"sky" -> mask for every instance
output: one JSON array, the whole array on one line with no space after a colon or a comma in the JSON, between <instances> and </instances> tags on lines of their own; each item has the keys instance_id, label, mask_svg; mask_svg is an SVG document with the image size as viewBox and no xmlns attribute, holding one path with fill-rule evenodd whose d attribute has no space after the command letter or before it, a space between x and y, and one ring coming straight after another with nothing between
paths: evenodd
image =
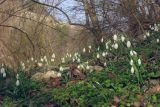
<instances>
[{"instance_id":1,"label":"sky","mask_svg":"<svg viewBox=\"0 0 160 107\"><path fill-rule=\"evenodd\" d=\"M77 22L77 21L81 23L83 23L85 19L84 14L84 12L71 11L73 7L78 5L78 3L74 0L66 0L60 4L59 7L60 8L67 13L72 21L73 22ZM65 15L62 15L64 14L60 12L55 10L53 13L55 18L56 17L59 21L60 20L66 22L67 22L67 17L66 19ZM49 0L47 1L49 4L53 3L53 0ZM43 2L46 0L41 0ZM54 1L55 3L55 0Z\"/></svg>"}]
</instances>

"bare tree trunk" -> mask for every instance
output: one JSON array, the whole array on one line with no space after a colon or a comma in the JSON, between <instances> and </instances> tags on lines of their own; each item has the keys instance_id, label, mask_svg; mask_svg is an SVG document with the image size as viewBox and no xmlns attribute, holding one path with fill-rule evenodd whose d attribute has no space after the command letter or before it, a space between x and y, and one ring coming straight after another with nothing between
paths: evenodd
<instances>
[{"instance_id":1,"label":"bare tree trunk","mask_svg":"<svg viewBox=\"0 0 160 107\"><path fill-rule=\"evenodd\" d=\"M84 4L84 9L86 12L86 14L87 12L90 18L91 22L92 25L91 25L93 29L92 30L96 38L96 41L98 45L100 43L100 39L101 39L104 33L103 32L100 26L100 24L98 20L98 17L96 13L95 4L95 0L82 0L83 6Z\"/></svg>"}]
</instances>

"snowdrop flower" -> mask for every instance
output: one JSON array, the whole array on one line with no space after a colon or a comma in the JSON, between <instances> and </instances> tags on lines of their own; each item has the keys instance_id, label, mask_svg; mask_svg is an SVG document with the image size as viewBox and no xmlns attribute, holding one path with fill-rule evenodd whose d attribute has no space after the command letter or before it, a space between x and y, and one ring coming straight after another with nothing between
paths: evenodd
<instances>
[{"instance_id":1,"label":"snowdrop flower","mask_svg":"<svg viewBox=\"0 0 160 107\"><path fill-rule=\"evenodd\" d=\"M105 61L104 66L106 66L107 65Z\"/></svg>"},{"instance_id":2,"label":"snowdrop flower","mask_svg":"<svg viewBox=\"0 0 160 107\"><path fill-rule=\"evenodd\" d=\"M65 59L63 58L61 58L62 63L65 63Z\"/></svg>"},{"instance_id":3,"label":"snowdrop flower","mask_svg":"<svg viewBox=\"0 0 160 107\"><path fill-rule=\"evenodd\" d=\"M132 54L137 55L137 52L135 51L132 52L134 53Z\"/></svg>"},{"instance_id":4,"label":"snowdrop flower","mask_svg":"<svg viewBox=\"0 0 160 107\"><path fill-rule=\"evenodd\" d=\"M118 44L116 42L114 45L115 50L116 49L118 49Z\"/></svg>"},{"instance_id":5,"label":"snowdrop flower","mask_svg":"<svg viewBox=\"0 0 160 107\"><path fill-rule=\"evenodd\" d=\"M109 49L109 47L107 43L106 45L106 49Z\"/></svg>"},{"instance_id":6,"label":"snowdrop flower","mask_svg":"<svg viewBox=\"0 0 160 107\"><path fill-rule=\"evenodd\" d=\"M38 63L38 66L41 67L42 67L43 64L42 63Z\"/></svg>"},{"instance_id":7,"label":"snowdrop flower","mask_svg":"<svg viewBox=\"0 0 160 107\"><path fill-rule=\"evenodd\" d=\"M105 55L108 55L108 52L105 52Z\"/></svg>"},{"instance_id":8,"label":"snowdrop flower","mask_svg":"<svg viewBox=\"0 0 160 107\"><path fill-rule=\"evenodd\" d=\"M60 71L64 71L64 69L61 65L59 69Z\"/></svg>"},{"instance_id":9,"label":"snowdrop flower","mask_svg":"<svg viewBox=\"0 0 160 107\"><path fill-rule=\"evenodd\" d=\"M47 58L48 57L44 56L44 61L48 62Z\"/></svg>"},{"instance_id":10,"label":"snowdrop flower","mask_svg":"<svg viewBox=\"0 0 160 107\"><path fill-rule=\"evenodd\" d=\"M76 67L79 69L82 67L79 65Z\"/></svg>"},{"instance_id":11,"label":"snowdrop flower","mask_svg":"<svg viewBox=\"0 0 160 107\"><path fill-rule=\"evenodd\" d=\"M84 67L81 63L80 68L84 69Z\"/></svg>"},{"instance_id":12,"label":"snowdrop flower","mask_svg":"<svg viewBox=\"0 0 160 107\"><path fill-rule=\"evenodd\" d=\"M31 60L32 61L35 59L32 57Z\"/></svg>"},{"instance_id":13,"label":"snowdrop flower","mask_svg":"<svg viewBox=\"0 0 160 107\"><path fill-rule=\"evenodd\" d=\"M141 65L141 59L138 59L138 65Z\"/></svg>"},{"instance_id":14,"label":"snowdrop flower","mask_svg":"<svg viewBox=\"0 0 160 107\"><path fill-rule=\"evenodd\" d=\"M159 39L157 39L157 43L159 43Z\"/></svg>"},{"instance_id":15,"label":"snowdrop flower","mask_svg":"<svg viewBox=\"0 0 160 107\"><path fill-rule=\"evenodd\" d=\"M97 55L97 59L100 58L100 54L98 53Z\"/></svg>"},{"instance_id":16,"label":"snowdrop flower","mask_svg":"<svg viewBox=\"0 0 160 107\"><path fill-rule=\"evenodd\" d=\"M70 56L69 55L69 53L67 51L66 57Z\"/></svg>"},{"instance_id":17,"label":"snowdrop flower","mask_svg":"<svg viewBox=\"0 0 160 107\"><path fill-rule=\"evenodd\" d=\"M101 39L101 43L105 42L104 41L103 36Z\"/></svg>"},{"instance_id":18,"label":"snowdrop flower","mask_svg":"<svg viewBox=\"0 0 160 107\"><path fill-rule=\"evenodd\" d=\"M6 76L6 72L3 73L3 78L7 77Z\"/></svg>"},{"instance_id":19,"label":"snowdrop flower","mask_svg":"<svg viewBox=\"0 0 160 107\"><path fill-rule=\"evenodd\" d=\"M134 71L134 68L132 66L131 68L131 72L133 75Z\"/></svg>"},{"instance_id":20,"label":"snowdrop flower","mask_svg":"<svg viewBox=\"0 0 160 107\"><path fill-rule=\"evenodd\" d=\"M55 58L55 54L53 52L52 57L53 58Z\"/></svg>"},{"instance_id":21,"label":"snowdrop flower","mask_svg":"<svg viewBox=\"0 0 160 107\"><path fill-rule=\"evenodd\" d=\"M145 39L148 37L145 35L142 37Z\"/></svg>"},{"instance_id":22,"label":"snowdrop flower","mask_svg":"<svg viewBox=\"0 0 160 107\"><path fill-rule=\"evenodd\" d=\"M1 74L5 73L5 68L3 66L1 69Z\"/></svg>"},{"instance_id":23,"label":"snowdrop flower","mask_svg":"<svg viewBox=\"0 0 160 107\"><path fill-rule=\"evenodd\" d=\"M57 76L60 77L61 77L61 73L57 73Z\"/></svg>"},{"instance_id":24,"label":"snowdrop flower","mask_svg":"<svg viewBox=\"0 0 160 107\"><path fill-rule=\"evenodd\" d=\"M55 61L54 58L51 58L51 62L54 62Z\"/></svg>"},{"instance_id":25,"label":"snowdrop flower","mask_svg":"<svg viewBox=\"0 0 160 107\"><path fill-rule=\"evenodd\" d=\"M130 65L133 65L133 60L131 58L130 63Z\"/></svg>"},{"instance_id":26,"label":"snowdrop flower","mask_svg":"<svg viewBox=\"0 0 160 107\"><path fill-rule=\"evenodd\" d=\"M79 59L78 57L77 62L80 63L80 58Z\"/></svg>"},{"instance_id":27,"label":"snowdrop flower","mask_svg":"<svg viewBox=\"0 0 160 107\"><path fill-rule=\"evenodd\" d=\"M87 47L90 49L93 47L90 45Z\"/></svg>"},{"instance_id":28,"label":"snowdrop flower","mask_svg":"<svg viewBox=\"0 0 160 107\"><path fill-rule=\"evenodd\" d=\"M83 47L83 53L87 52L86 51L85 47L84 49Z\"/></svg>"},{"instance_id":29,"label":"snowdrop flower","mask_svg":"<svg viewBox=\"0 0 160 107\"><path fill-rule=\"evenodd\" d=\"M106 55L105 51L104 53L103 51L102 56L105 57Z\"/></svg>"},{"instance_id":30,"label":"snowdrop flower","mask_svg":"<svg viewBox=\"0 0 160 107\"><path fill-rule=\"evenodd\" d=\"M149 31L148 33L147 31L146 36L148 36L149 38L150 34Z\"/></svg>"},{"instance_id":31,"label":"snowdrop flower","mask_svg":"<svg viewBox=\"0 0 160 107\"><path fill-rule=\"evenodd\" d=\"M21 66L23 70L25 69L25 65L22 61L21 63Z\"/></svg>"},{"instance_id":32,"label":"snowdrop flower","mask_svg":"<svg viewBox=\"0 0 160 107\"><path fill-rule=\"evenodd\" d=\"M114 34L113 39L115 41L117 41L117 36L118 35Z\"/></svg>"},{"instance_id":33,"label":"snowdrop flower","mask_svg":"<svg viewBox=\"0 0 160 107\"><path fill-rule=\"evenodd\" d=\"M131 46L131 42L129 41L127 41L127 47L130 48Z\"/></svg>"},{"instance_id":34,"label":"snowdrop flower","mask_svg":"<svg viewBox=\"0 0 160 107\"><path fill-rule=\"evenodd\" d=\"M100 49L100 47L98 47L97 50L98 52Z\"/></svg>"},{"instance_id":35,"label":"snowdrop flower","mask_svg":"<svg viewBox=\"0 0 160 107\"><path fill-rule=\"evenodd\" d=\"M44 60L43 58L40 59L42 63Z\"/></svg>"},{"instance_id":36,"label":"snowdrop flower","mask_svg":"<svg viewBox=\"0 0 160 107\"><path fill-rule=\"evenodd\" d=\"M70 59L72 56L70 53L69 55Z\"/></svg>"},{"instance_id":37,"label":"snowdrop flower","mask_svg":"<svg viewBox=\"0 0 160 107\"><path fill-rule=\"evenodd\" d=\"M16 77L16 79L19 79L19 74L17 74Z\"/></svg>"},{"instance_id":38,"label":"snowdrop flower","mask_svg":"<svg viewBox=\"0 0 160 107\"><path fill-rule=\"evenodd\" d=\"M134 54L132 50L130 52L131 57L132 56L134 55Z\"/></svg>"},{"instance_id":39,"label":"snowdrop flower","mask_svg":"<svg viewBox=\"0 0 160 107\"><path fill-rule=\"evenodd\" d=\"M72 62L75 62L75 58L72 58Z\"/></svg>"},{"instance_id":40,"label":"snowdrop flower","mask_svg":"<svg viewBox=\"0 0 160 107\"><path fill-rule=\"evenodd\" d=\"M91 68L87 65L86 68L88 70Z\"/></svg>"},{"instance_id":41,"label":"snowdrop flower","mask_svg":"<svg viewBox=\"0 0 160 107\"><path fill-rule=\"evenodd\" d=\"M125 41L125 37L123 36L121 36L122 43L123 42Z\"/></svg>"},{"instance_id":42,"label":"snowdrop flower","mask_svg":"<svg viewBox=\"0 0 160 107\"><path fill-rule=\"evenodd\" d=\"M20 84L19 78L18 80L17 78L16 85L17 86L21 85Z\"/></svg>"}]
</instances>

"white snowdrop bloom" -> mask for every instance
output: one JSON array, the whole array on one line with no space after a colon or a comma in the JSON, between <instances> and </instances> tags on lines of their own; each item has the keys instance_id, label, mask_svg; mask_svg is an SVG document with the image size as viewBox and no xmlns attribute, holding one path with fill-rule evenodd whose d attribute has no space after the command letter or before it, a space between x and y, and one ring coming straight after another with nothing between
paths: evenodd
<instances>
[{"instance_id":1,"label":"white snowdrop bloom","mask_svg":"<svg viewBox=\"0 0 160 107\"><path fill-rule=\"evenodd\" d=\"M109 49L109 47L107 43L106 45L106 49Z\"/></svg>"},{"instance_id":2,"label":"white snowdrop bloom","mask_svg":"<svg viewBox=\"0 0 160 107\"><path fill-rule=\"evenodd\" d=\"M45 56L44 56L44 61L48 62L47 61L47 57Z\"/></svg>"},{"instance_id":3,"label":"white snowdrop bloom","mask_svg":"<svg viewBox=\"0 0 160 107\"><path fill-rule=\"evenodd\" d=\"M61 58L62 63L65 63L65 58Z\"/></svg>"},{"instance_id":4,"label":"white snowdrop bloom","mask_svg":"<svg viewBox=\"0 0 160 107\"><path fill-rule=\"evenodd\" d=\"M64 71L64 69L61 65L59 69L60 71Z\"/></svg>"},{"instance_id":5,"label":"white snowdrop bloom","mask_svg":"<svg viewBox=\"0 0 160 107\"><path fill-rule=\"evenodd\" d=\"M51 62L54 62L56 60L53 58L51 58Z\"/></svg>"},{"instance_id":6,"label":"white snowdrop bloom","mask_svg":"<svg viewBox=\"0 0 160 107\"><path fill-rule=\"evenodd\" d=\"M87 65L86 68L88 70L91 68Z\"/></svg>"},{"instance_id":7,"label":"white snowdrop bloom","mask_svg":"<svg viewBox=\"0 0 160 107\"><path fill-rule=\"evenodd\" d=\"M70 59L72 56L70 53L69 55Z\"/></svg>"},{"instance_id":8,"label":"white snowdrop bloom","mask_svg":"<svg viewBox=\"0 0 160 107\"><path fill-rule=\"evenodd\" d=\"M114 45L115 50L116 49L118 49L118 44L116 42Z\"/></svg>"},{"instance_id":9,"label":"white snowdrop bloom","mask_svg":"<svg viewBox=\"0 0 160 107\"><path fill-rule=\"evenodd\" d=\"M148 37L145 35L142 37L145 39Z\"/></svg>"},{"instance_id":10,"label":"white snowdrop bloom","mask_svg":"<svg viewBox=\"0 0 160 107\"><path fill-rule=\"evenodd\" d=\"M79 69L82 67L79 65L76 67Z\"/></svg>"},{"instance_id":11,"label":"white snowdrop bloom","mask_svg":"<svg viewBox=\"0 0 160 107\"><path fill-rule=\"evenodd\" d=\"M104 53L103 51L102 56L105 57L106 55L105 51Z\"/></svg>"},{"instance_id":12,"label":"white snowdrop bloom","mask_svg":"<svg viewBox=\"0 0 160 107\"><path fill-rule=\"evenodd\" d=\"M134 65L132 64L134 63L132 59L130 61L130 65Z\"/></svg>"},{"instance_id":13,"label":"white snowdrop bloom","mask_svg":"<svg viewBox=\"0 0 160 107\"><path fill-rule=\"evenodd\" d=\"M114 34L113 39L115 41L117 41L117 37L118 38L116 34Z\"/></svg>"},{"instance_id":14,"label":"white snowdrop bloom","mask_svg":"<svg viewBox=\"0 0 160 107\"><path fill-rule=\"evenodd\" d=\"M21 85L20 84L19 78L18 80L17 78L16 85L17 86Z\"/></svg>"},{"instance_id":15,"label":"white snowdrop bloom","mask_svg":"<svg viewBox=\"0 0 160 107\"><path fill-rule=\"evenodd\" d=\"M133 50L130 51L130 52L131 57L132 56L134 55Z\"/></svg>"},{"instance_id":16,"label":"white snowdrop bloom","mask_svg":"<svg viewBox=\"0 0 160 107\"><path fill-rule=\"evenodd\" d=\"M66 57L69 57L69 53L67 51Z\"/></svg>"},{"instance_id":17,"label":"white snowdrop bloom","mask_svg":"<svg viewBox=\"0 0 160 107\"><path fill-rule=\"evenodd\" d=\"M105 52L106 55L108 55L108 52Z\"/></svg>"},{"instance_id":18,"label":"white snowdrop bloom","mask_svg":"<svg viewBox=\"0 0 160 107\"><path fill-rule=\"evenodd\" d=\"M16 79L19 79L19 74L16 74Z\"/></svg>"},{"instance_id":19,"label":"white snowdrop bloom","mask_svg":"<svg viewBox=\"0 0 160 107\"><path fill-rule=\"evenodd\" d=\"M42 63L44 60L43 58L40 59Z\"/></svg>"},{"instance_id":20,"label":"white snowdrop bloom","mask_svg":"<svg viewBox=\"0 0 160 107\"><path fill-rule=\"evenodd\" d=\"M107 66L106 62L105 61L104 66Z\"/></svg>"},{"instance_id":21,"label":"white snowdrop bloom","mask_svg":"<svg viewBox=\"0 0 160 107\"><path fill-rule=\"evenodd\" d=\"M37 62L37 60L34 61Z\"/></svg>"},{"instance_id":22,"label":"white snowdrop bloom","mask_svg":"<svg viewBox=\"0 0 160 107\"><path fill-rule=\"evenodd\" d=\"M75 62L75 58L72 58L72 62Z\"/></svg>"},{"instance_id":23,"label":"white snowdrop bloom","mask_svg":"<svg viewBox=\"0 0 160 107\"><path fill-rule=\"evenodd\" d=\"M121 36L121 41L124 42L125 41L125 37L123 36Z\"/></svg>"},{"instance_id":24,"label":"white snowdrop bloom","mask_svg":"<svg viewBox=\"0 0 160 107\"><path fill-rule=\"evenodd\" d=\"M84 63L89 64L88 60L87 62Z\"/></svg>"},{"instance_id":25,"label":"white snowdrop bloom","mask_svg":"<svg viewBox=\"0 0 160 107\"><path fill-rule=\"evenodd\" d=\"M93 47L90 45L87 47L90 49Z\"/></svg>"},{"instance_id":26,"label":"white snowdrop bloom","mask_svg":"<svg viewBox=\"0 0 160 107\"><path fill-rule=\"evenodd\" d=\"M159 43L159 39L157 39L157 43Z\"/></svg>"},{"instance_id":27,"label":"white snowdrop bloom","mask_svg":"<svg viewBox=\"0 0 160 107\"><path fill-rule=\"evenodd\" d=\"M131 67L131 72L133 75L134 71L134 67Z\"/></svg>"},{"instance_id":28,"label":"white snowdrop bloom","mask_svg":"<svg viewBox=\"0 0 160 107\"><path fill-rule=\"evenodd\" d=\"M53 52L52 57L53 58L55 58L55 54Z\"/></svg>"},{"instance_id":29,"label":"white snowdrop bloom","mask_svg":"<svg viewBox=\"0 0 160 107\"><path fill-rule=\"evenodd\" d=\"M147 31L146 36L148 36L149 38L150 34L149 31L148 33Z\"/></svg>"},{"instance_id":30,"label":"white snowdrop bloom","mask_svg":"<svg viewBox=\"0 0 160 107\"><path fill-rule=\"evenodd\" d=\"M3 66L1 69L1 73L2 75L5 71L5 68Z\"/></svg>"},{"instance_id":31,"label":"white snowdrop bloom","mask_svg":"<svg viewBox=\"0 0 160 107\"><path fill-rule=\"evenodd\" d=\"M99 58L100 58L100 54L98 53L96 57Z\"/></svg>"},{"instance_id":32,"label":"white snowdrop bloom","mask_svg":"<svg viewBox=\"0 0 160 107\"><path fill-rule=\"evenodd\" d=\"M6 72L3 73L3 78L7 77L6 76Z\"/></svg>"},{"instance_id":33,"label":"white snowdrop bloom","mask_svg":"<svg viewBox=\"0 0 160 107\"><path fill-rule=\"evenodd\" d=\"M104 41L103 36L101 39L101 43L105 42Z\"/></svg>"},{"instance_id":34,"label":"white snowdrop bloom","mask_svg":"<svg viewBox=\"0 0 160 107\"><path fill-rule=\"evenodd\" d=\"M138 59L138 65L141 65L141 59Z\"/></svg>"},{"instance_id":35,"label":"white snowdrop bloom","mask_svg":"<svg viewBox=\"0 0 160 107\"><path fill-rule=\"evenodd\" d=\"M130 48L131 46L131 42L129 41L127 41L127 47Z\"/></svg>"},{"instance_id":36,"label":"white snowdrop bloom","mask_svg":"<svg viewBox=\"0 0 160 107\"><path fill-rule=\"evenodd\" d=\"M57 73L57 76L60 77L61 77L61 73Z\"/></svg>"},{"instance_id":37,"label":"white snowdrop bloom","mask_svg":"<svg viewBox=\"0 0 160 107\"><path fill-rule=\"evenodd\" d=\"M158 31L158 26L156 24L154 27L154 31Z\"/></svg>"},{"instance_id":38,"label":"white snowdrop bloom","mask_svg":"<svg viewBox=\"0 0 160 107\"><path fill-rule=\"evenodd\" d=\"M32 61L35 59L32 57L31 60Z\"/></svg>"},{"instance_id":39,"label":"white snowdrop bloom","mask_svg":"<svg viewBox=\"0 0 160 107\"><path fill-rule=\"evenodd\" d=\"M137 52L135 51L132 52L134 53L132 54L137 55Z\"/></svg>"},{"instance_id":40,"label":"white snowdrop bloom","mask_svg":"<svg viewBox=\"0 0 160 107\"><path fill-rule=\"evenodd\" d=\"M22 69L24 70L25 69L25 65L22 65Z\"/></svg>"},{"instance_id":41,"label":"white snowdrop bloom","mask_svg":"<svg viewBox=\"0 0 160 107\"><path fill-rule=\"evenodd\" d=\"M100 49L100 47L98 47L97 50L98 52Z\"/></svg>"},{"instance_id":42,"label":"white snowdrop bloom","mask_svg":"<svg viewBox=\"0 0 160 107\"><path fill-rule=\"evenodd\" d=\"M44 60L47 59L46 55L45 57L44 55Z\"/></svg>"},{"instance_id":43,"label":"white snowdrop bloom","mask_svg":"<svg viewBox=\"0 0 160 107\"><path fill-rule=\"evenodd\" d=\"M42 63L38 63L38 66L41 67L42 67L43 64Z\"/></svg>"},{"instance_id":44,"label":"white snowdrop bloom","mask_svg":"<svg viewBox=\"0 0 160 107\"><path fill-rule=\"evenodd\" d=\"M80 68L84 69L84 64L83 66L81 63Z\"/></svg>"},{"instance_id":45,"label":"white snowdrop bloom","mask_svg":"<svg viewBox=\"0 0 160 107\"><path fill-rule=\"evenodd\" d=\"M80 59L79 57L77 60L77 61L79 64L81 60Z\"/></svg>"},{"instance_id":46,"label":"white snowdrop bloom","mask_svg":"<svg viewBox=\"0 0 160 107\"><path fill-rule=\"evenodd\" d=\"M84 49L83 47L83 53L87 52L86 51L85 47Z\"/></svg>"}]
</instances>

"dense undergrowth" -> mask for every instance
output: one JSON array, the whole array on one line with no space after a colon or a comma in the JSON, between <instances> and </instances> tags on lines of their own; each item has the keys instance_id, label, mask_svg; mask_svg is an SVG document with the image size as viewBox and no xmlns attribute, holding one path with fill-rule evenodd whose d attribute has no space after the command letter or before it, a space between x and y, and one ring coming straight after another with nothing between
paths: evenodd
<instances>
[{"instance_id":1,"label":"dense undergrowth","mask_svg":"<svg viewBox=\"0 0 160 107\"><path fill-rule=\"evenodd\" d=\"M101 40L102 43L100 47L93 48L89 45L88 50L85 47L83 50L84 55L80 55L77 53L72 59L72 61L66 62L64 58L62 58L62 64L60 64L58 72L61 74L56 78L52 78L49 83L45 83L37 82L31 79L32 73L38 71L37 67L29 66L31 68L26 71L27 68L22 66L15 74L12 70L3 65L2 65L1 69L0 82L0 106L7 107L47 107L58 106L73 107L77 106L84 107L86 106L91 107L111 107L109 106L118 107L140 107L160 107L160 54L160 44L159 40L160 33L157 28L155 28L145 34L144 35L144 41L133 40L135 39L130 40L125 34L118 34L113 36L113 40L109 41ZM92 69L90 68L96 66L104 68L100 70ZM47 64L52 64L52 60L50 61L46 61ZM74 69L64 69L69 66ZM6 69L4 74L2 68ZM79 73L75 74L76 72L77 69Z\"/></svg>"}]
</instances>

